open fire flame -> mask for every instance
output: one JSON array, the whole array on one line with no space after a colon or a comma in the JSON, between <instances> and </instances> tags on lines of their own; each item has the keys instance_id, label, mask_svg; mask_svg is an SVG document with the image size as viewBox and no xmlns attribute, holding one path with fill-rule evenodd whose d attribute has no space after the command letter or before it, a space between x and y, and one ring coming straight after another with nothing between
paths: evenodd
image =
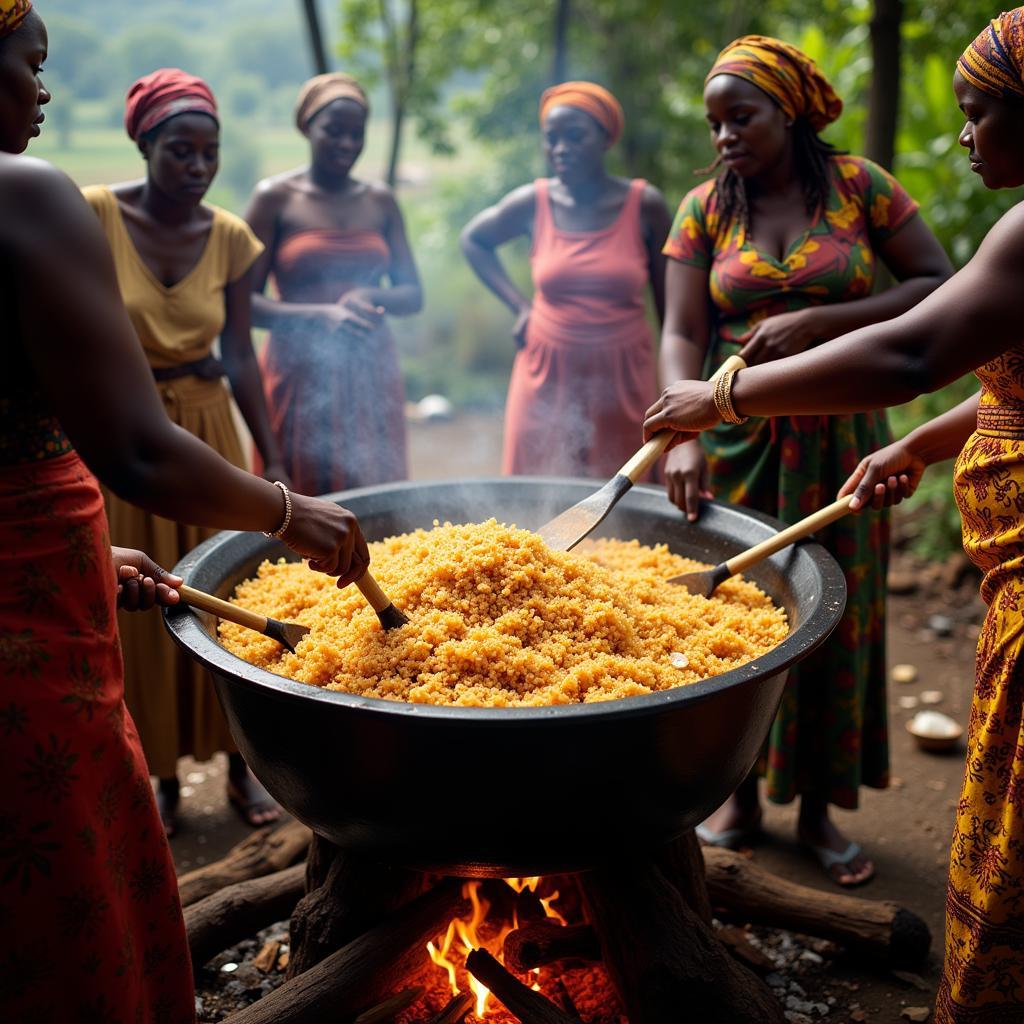
<instances>
[{"instance_id":1,"label":"open fire flame","mask_svg":"<svg viewBox=\"0 0 1024 1024\"><path fill-rule=\"evenodd\" d=\"M487 1014L492 998L490 990L465 970L465 958L475 949L484 948L503 963L503 943L508 934L519 926L517 911L513 909L511 923L505 923L496 930L484 928L491 903L480 895L481 882L469 881L463 886L463 895L472 903L469 919L454 918L450 923L445 933L434 942L427 942L427 949L433 962L447 973L453 997L468 989L475 998L474 1015L482 1020ZM508 878L503 880L517 893L527 890L536 893L540 880L540 876L525 878ZM546 916L565 925L567 921L552 904L560 897L557 890L546 897L538 897ZM539 992L539 985L534 981L532 987ZM532 971L535 975L540 973L539 968Z\"/></svg>"}]
</instances>

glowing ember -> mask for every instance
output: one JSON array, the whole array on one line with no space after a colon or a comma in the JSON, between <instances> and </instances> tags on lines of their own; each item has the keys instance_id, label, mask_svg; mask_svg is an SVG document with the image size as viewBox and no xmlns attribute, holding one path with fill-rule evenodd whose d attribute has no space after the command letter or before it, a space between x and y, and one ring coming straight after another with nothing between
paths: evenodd
<instances>
[{"instance_id":1,"label":"glowing ember","mask_svg":"<svg viewBox=\"0 0 1024 1024\"><path fill-rule=\"evenodd\" d=\"M435 974L416 979L429 988L422 1005L399 1017L400 1024L424 1019L425 1013L435 1013L452 997L462 993L471 993L474 999L473 1011L466 1018L467 1024L512 1024L515 1020L485 986L470 975L465 967L465 959L473 949L485 949L504 963L504 940L518 924L515 897L502 898L499 884L471 881L464 884L463 894L472 907L466 917L453 919L443 934L426 944ZM525 983L560 1006L559 990L570 993L580 1012L594 1024L624 1024L625 1020L603 965L565 966L557 964L516 975ZM541 877L504 879L515 894L534 893L547 918L566 926L567 917L555 906L560 894L556 889L541 897L539 892Z\"/></svg>"}]
</instances>

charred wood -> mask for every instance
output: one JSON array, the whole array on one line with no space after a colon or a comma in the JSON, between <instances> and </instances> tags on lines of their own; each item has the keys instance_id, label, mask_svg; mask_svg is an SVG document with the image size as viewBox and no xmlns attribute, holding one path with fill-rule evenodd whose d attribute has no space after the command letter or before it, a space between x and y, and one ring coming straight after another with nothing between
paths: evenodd
<instances>
[{"instance_id":1,"label":"charred wood","mask_svg":"<svg viewBox=\"0 0 1024 1024\"><path fill-rule=\"evenodd\" d=\"M198 970L215 955L266 926L289 916L303 892L305 868L300 864L274 874L233 884L186 907L184 913L187 937L194 969Z\"/></svg>"},{"instance_id":2,"label":"charred wood","mask_svg":"<svg viewBox=\"0 0 1024 1024\"><path fill-rule=\"evenodd\" d=\"M621 997L631 1024L658 1024L678 1020L684 1007L687 1019L714 1021L718 1024L783 1024L783 1009L762 980L734 960L697 913L684 900L679 891L650 860L638 860L592 871L582 877L583 892L602 948L602 959Z\"/></svg>"},{"instance_id":3,"label":"charred wood","mask_svg":"<svg viewBox=\"0 0 1024 1024\"><path fill-rule=\"evenodd\" d=\"M247 1008L227 1018L226 1024L320 1024L347 1014L354 1015L393 992L409 977L419 972L429 961L425 943L442 931L452 917L466 915L469 903L461 898L461 881L446 880L428 892L402 907L384 921L335 952L303 974L291 980Z\"/></svg>"},{"instance_id":4,"label":"charred wood","mask_svg":"<svg viewBox=\"0 0 1024 1024\"><path fill-rule=\"evenodd\" d=\"M185 874L179 880L179 889L182 905L186 907L232 884L275 873L291 866L304 858L309 847L312 833L307 827L298 822L290 821L278 826L265 828L253 833L233 848L220 860Z\"/></svg>"},{"instance_id":5,"label":"charred wood","mask_svg":"<svg viewBox=\"0 0 1024 1024\"><path fill-rule=\"evenodd\" d=\"M297 977L423 891L427 880L422 874L384 864L341 849L318 836L314 836L307 865L306 881L307 891L295 907L291 920L290 959L286 976L290 979Z\"/></svg>"},{"instance_id":6,"label":"charred wood","mask_svg":"<svg viewBox=\"0 0 1024 1024\"><path fill-rule=\"evenodd\" d=\"M425 1024L460 1024L473 1006L475 1001L474 997L466 992L457 995L435 1016L429 1019Z\"/></svg>"},{"instance_id":7,"label":"charred wood","mask_svg":"<svg viewBox=\"0 0 1024 1024\"><path fill-rule=\"evenodd\" d=\"M420 986L408 988L392 996L360 1014L354 1019L353 1024L385 1024L414 1003L422 996L424 989Z\"/></svg>"},{"instance_id":8,"label":"charred wood","mask_svg":"<svg viewBox=\"0 0 1024 1024\"><path fill-rule=\"evenodd\" d=\"M675 887L691 910L707 925L711 925L712 915L711 903L705 881L705 864L699 843L693 830L689 830L660 850L654 859L668 881Z\"/></svg>"},{"instance_id":9,"label":"charred wood","mask_svg":"<svg viewBox=\"0 0 1024 1024\"><path fill-rule=\"evenodd\" d=\"M474 977L485 985L497 999L524 1024L580 1024L578 1018L570 1017L544 996L522 983L485 950L478 949L471 952L466 960L466 968Z\"/></svg>"},{"instance_id":10,"label":"charred wood","mask_svg":"<svg viewBox=\"0 0 1024 1024\"><path fill-rule=\"evenodd\" d=\"M747 923L760 923L838 942L851 950L894 967L918 967L925 961L931 942L930 930L924 921L895 902L863 899L849 895L818 890L781 879L733 851L709 847L703 849L707 872L707 884L713 905L722 908L730 918Z\"/></svg>"},{"instance_id":11,"label":"charred wood","mask_svg":"<svg viewBox=\"0 0 1024 1024\"><path fill-rule=\"evenodd\" d=\"M564 926L552 921L545 920L530 923L509 933L504 940L504 960L509 969L521 973L562 959L600 960L600 943L591 925L574 925Z\"/></svg>"}]
</instances>

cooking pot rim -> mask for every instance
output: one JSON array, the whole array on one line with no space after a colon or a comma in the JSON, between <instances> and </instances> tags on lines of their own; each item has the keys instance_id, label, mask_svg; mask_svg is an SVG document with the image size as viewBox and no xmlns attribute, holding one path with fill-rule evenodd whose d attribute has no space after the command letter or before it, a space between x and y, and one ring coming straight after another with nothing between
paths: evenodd
<instances>
[{"instance_id":1,"label":"cooking pot rim","mask_svg":"<svg viewBox=\"0 0 1024 1024\"><path fill-rule=\"evenodd\" d=\"M469 720L495 725L523 722L560 722L571 717L640 717L658 712L677 702L698 703L726 689L742 686L754 679L778 675L826 640L846 606L846 582L837 561L817 542L805 540L793 550L794 557L811 559L821 577L821 599L802 623L780 644L762 656L723 674L665 691L592 703L510 708L458 707L391 701L330 690L283 677L253 665L228 651L202 627L199 617L184 605L164 609L164 624L177 644L226 681L259 688L265 695L284 700L317 701L369 715L402 715L453 722ZM414 490L466 486L508 485L511 477L440 481L405 481L338 492L323 496L342 505L358 497ZM221 531L194 548L172 570L187 582L201 587L204 581L191 579L198 563L245 532ZM701 503L737 512L776 531L786 525L762 512L724 502L712 501ZM590 479L543 477L518 477L514 480L556 487L584 484L596 490L600 483ZM655 495L664 500L664 490L649 486L637 486L627 496Z\"/></svg>"}]
</instances>

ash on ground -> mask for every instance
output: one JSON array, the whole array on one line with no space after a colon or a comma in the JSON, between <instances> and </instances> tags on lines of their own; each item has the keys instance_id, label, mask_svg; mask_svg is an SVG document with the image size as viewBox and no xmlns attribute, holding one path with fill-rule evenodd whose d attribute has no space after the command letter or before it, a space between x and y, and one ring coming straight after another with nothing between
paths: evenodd
<instances>
[{"instance_id":1,"label":"ash on ground","mask_svg":"<svg viewBox=\"0 0 1024 1024\"><path fill-rule=\"evenodd\" d=\"M715 927L731 937L730 946L745 942L751 949L737 957L764 978L785 1009L786 1020L793 1024L809 1024L830 1018L847 1021L852 1010L856 1014L855 985L829 977L829 968L842 951L833 943L780 930L764 928L723 926L716 920ZM224 951L204 966L197 976L197 1019L200 1024L216 1024L268 994L284 982L288 951L288 921L282 921Z\"/></svg>"}]
</instances>

